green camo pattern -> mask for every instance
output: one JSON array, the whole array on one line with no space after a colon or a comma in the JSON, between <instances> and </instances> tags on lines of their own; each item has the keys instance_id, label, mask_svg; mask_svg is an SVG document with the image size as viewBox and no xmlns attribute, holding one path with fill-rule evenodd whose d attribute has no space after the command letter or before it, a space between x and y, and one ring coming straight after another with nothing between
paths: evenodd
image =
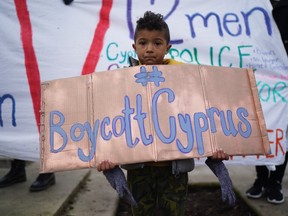
<instances>
[{"instance_id":1,"label":"green camo pattern","mask_svg":"<svg viewBox=\"0 0 288 216\"><path fill-rule=\"evenodd\" d=\"M142 168L127 171L127 178L130 189L135 199L138 203L138 208L132 208L133 216L151 216L155 215L160 216L184 216L185 210L185 205L187 197L188 183L188 173L181 173L176 176L172 174L172 166L146 166Z\"/></svg>"}]
</instances>

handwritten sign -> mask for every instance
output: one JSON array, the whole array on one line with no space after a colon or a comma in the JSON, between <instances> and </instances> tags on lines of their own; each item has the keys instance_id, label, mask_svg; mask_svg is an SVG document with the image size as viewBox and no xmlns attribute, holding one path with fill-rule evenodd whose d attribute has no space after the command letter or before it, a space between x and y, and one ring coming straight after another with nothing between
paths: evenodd
<instances>
[{"instance_id":1,"label":"handwritten sign","mask_svg":"<svg viewBox=\"0 0 288 216\"><path fill-rule=\"evenodd\" d=\"M108 159L117 164L124 164L149 161L161 161L188 158L211 156L214 151L221 148L231 155L263 155L269 153L269 141L256 86L255 78L252 70L246 69L207 66L185 65L169 65L141 66L97 73L71 78L54 80L42 83L41 138L41 172L47 172L94 167L100 162Z\"/></svg>"},{"instance_id":2,"label":"handwritten sign","mask_svg":"<svg viewBox=\"0 0 288 216\"><path fill-rule=\"evenodd\" d=\"M79 76L101 71L114 70L128 66L128 56L138 57L132 47L134 33L137 19L143 15L145 11L149 10L163 14L164 18L170 29L172 46L166 57L181 61L189 64L247 68L254 68L259 97L263 111L271 148L271 154L264 156L236 156L226 162L247 165L274 165L281 164L288 149L286 134L287 130L288 120L283 114L287 112L288 91L287 80L288 59L276 24L272 15L272 6L269 1L257 0L233 1L234 8L230 7L231 0L222 0L206 1L188 0L176 1L172 0L160 1L143 0L135 4L130 0L125 2L108 0L102 1L90 1L86 4L75 1L69 7L59 0L39 1L16 0L18 1L2 1L0 8L0 75L0 156L38 162L40 158L39 129L40 121L41 83L46 81Z\"/></svg>"}]
</instances>

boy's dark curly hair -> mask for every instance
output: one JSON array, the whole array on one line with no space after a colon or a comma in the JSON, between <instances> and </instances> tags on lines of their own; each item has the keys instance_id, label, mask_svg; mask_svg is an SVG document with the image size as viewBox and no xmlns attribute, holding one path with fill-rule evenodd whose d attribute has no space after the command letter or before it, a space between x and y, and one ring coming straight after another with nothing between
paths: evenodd
<instances>
[{"instance_id":1,"label":"boy's dark curly hair","mask_svg":"<svg viewBox=\"0 0 288 216\"><path fill-rule=\"evenodd\" d=\"M146 29L150 31L155 30L159 31L163 31L165 34L165 38L168 44L170 41L170 33L169 28L167 24L164 20L162 15L160 14L156 14L150 11L146 11L143 17L138 19L137 22L137 24L134 36L134 41L136 41L137 35L138 32L142 30Z\"/></svg>"}]
</instances>

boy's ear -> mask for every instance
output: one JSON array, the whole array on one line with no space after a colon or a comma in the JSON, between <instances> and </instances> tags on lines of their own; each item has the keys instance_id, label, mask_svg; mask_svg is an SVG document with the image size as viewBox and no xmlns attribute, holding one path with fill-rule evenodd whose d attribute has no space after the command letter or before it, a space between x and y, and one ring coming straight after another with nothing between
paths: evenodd
<instances>
[{"instance_id":1,"label":"boy's ear","mask_svg":"<svg viewBox=\"0 0 288 216\"><path fill-rule=\"evenodd\" d=\"M135 48L135 44L132 44L133 49L136 50Z\"/></svg>"},{"instance_id":2,"label":"boy's ear","mask_svg":"<svg viewBox=\"0 0 288 216\"><path fill-rule=\"evenodd\" d=\"M172 46L173 45L169 44L167 46L166 54L167 54Z\"/></svg>"}]
</instances>

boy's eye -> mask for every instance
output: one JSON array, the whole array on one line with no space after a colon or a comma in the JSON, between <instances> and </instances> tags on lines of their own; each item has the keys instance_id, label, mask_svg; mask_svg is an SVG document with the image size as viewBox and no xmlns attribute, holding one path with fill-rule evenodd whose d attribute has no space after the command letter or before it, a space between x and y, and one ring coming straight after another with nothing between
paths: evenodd
<instances>
[{"instance_id":1,"label":"boy's eye","mask_svg":"<svg viewBox=\"0 0 288 216\"><path fill-rule=\"evenodd\" d=\"M160 46L164 43L162 41L158 40L153 43L157 46Z\"/></svg>"},{"instance_id":2,"label":"boy's eye","mask_svg":"<svg viewBox=\"0 0 288 216\"><path fill-rule=\"evenodd\" d=\"M141 45L145 45L147 43L144 41L139 41L140 46Z\"/></svg>"}]
</instances>

